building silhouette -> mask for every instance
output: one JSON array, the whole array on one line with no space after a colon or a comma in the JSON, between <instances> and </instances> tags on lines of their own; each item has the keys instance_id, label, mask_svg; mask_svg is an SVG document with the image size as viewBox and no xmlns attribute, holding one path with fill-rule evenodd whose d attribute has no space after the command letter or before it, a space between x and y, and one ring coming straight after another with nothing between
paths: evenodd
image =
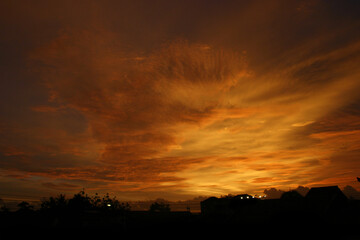
<instances>
[{"instance_id":1,"label":"building silhouette","mask_svg":"<svg viewBox=\"0 0 360 240\"><path fill-rule=\"evenodd\" d=\"M336 186L328 186L326 187L319 187L311 188L305 197L306 202L309 210L315 213L322 214L326 214L337 213L345 209L347 205L348 200L344 193Z\"/></svg>"},{"instance_id":2,"label":"building silhouette","mask_svg":"<svg viewBox=\"0 0 360 240\"><path fill-rule=\"evenodd\" d=\"M227 218L250 222L292 221L299 222L311 220L317 221L319 218L331 221L341 221L342 217L349 213L349 201L342 191L336 186L329 186L325 187L312 187L305 197L295 191L286 192L278 199L254 198L256 197L246 194L233 196L219 197L211 197L201 202L201 214L204 216L222 216Z\"/></svg>"},{"instance_id":3,"label":"building silhouette","mask_svg":"<svg viewBox=\"0 0 360 240\"><path fill-rule=\"evenodd\" d=\"M205 215L226 215L233 214L246 206L255 205L258 200L258 199L251 195L247 194L242 194L240 195L232 196L228 196L219 198L215 197L211 197L205 200L200 203L201 207L201 213Z\"/></svg>"}]
</instances>

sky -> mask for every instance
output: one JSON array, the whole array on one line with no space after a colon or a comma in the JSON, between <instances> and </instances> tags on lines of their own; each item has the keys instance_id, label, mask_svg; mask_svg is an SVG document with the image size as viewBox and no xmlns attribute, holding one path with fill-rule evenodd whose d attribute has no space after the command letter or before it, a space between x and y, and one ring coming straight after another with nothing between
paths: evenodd
<instances>
[{"instance_id":1,"label":"sky","mask_svg":"<svg viewBox=\"0 0 360 240\"><path fill-rule=\"evenodd\" d=\"M183 200L201 196L215 196L244 193L259 194L270 188L287 190L292 188L337 185L342 188L349 185L360 191L356 177L360 175L360 14L359 1L316 0L312 1L293 0L253 1L208 0L100 1L15 1L0 2L0 199L38 198L63 193L72 194L84 189L90 193L110 193L124 200L146 200L160 197L171 200Z\"/></svg>"}]
</instances>

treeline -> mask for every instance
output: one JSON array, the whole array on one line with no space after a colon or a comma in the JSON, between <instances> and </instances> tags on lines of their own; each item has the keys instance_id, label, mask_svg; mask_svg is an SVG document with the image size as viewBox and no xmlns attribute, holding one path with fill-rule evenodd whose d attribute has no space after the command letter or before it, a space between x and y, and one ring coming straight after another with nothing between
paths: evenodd
<instances>
[{"instance_id":1,"label":"treeline","mask_svg":"<svg viewBox=\"0 0 360 240\"><path fill-rule=\"evenodd\" d=\"M96 192L94 196L90 196L83 191L81 191L70 198L66 198L65 194L60 194L55 197L43 198L41 201L40 208L35 211L35 206L26 201L20 202L17 206L18 208L16 212L23 213L28 213L32 212L37 211L45 213L53 213L76 212L118 212L116 213L131 211L131 205L127 202L121 202L114 197L110 197L108 193L101 197ZM170 212L170 205L163 201L156 201L151 203L147 211L154 212ZM0 208L0 212L6 213L10 211L4 203Z\"/></svg>"},{"instance_id":2,"label":"treeline","mask_svg":"<svg viewBox=\"0 0 360 240\"><path fill-rule=\"evenodd\" d=\"M70 211L89 211L93 210L100 211L130 211L130 205L125 202L121 202L116 199L116 197L112 197L107 193L105 196L101 197L96 193L93 197L88 196L84 191L80 191L80 192L76 194L70 199L66 199L65 195L61 194L56 197L50 197L47 199L41 199L40 211L61 211L65 210Z\"/></svg>"},{"instance_id":3,"label":"treeline","mask_svg":"<svg viewBox=\"0 0 360 240\"><path fill-rule=\"evenodd\" d=\"M172 224L176 222L180 224L185 223L190 216L190 213L184 215L177 212L171 212L170 205L165 202L153 202L146 211L132 211L129 203L120 201L108 194L101 196L97 194L90 196L82 190L71 198L67 198L63 193L59 195L42 199L40 205L36 207L25 201L18 204L18 210L12 211L3 206L0 210L0 229L12 227L19 228L80 228L101 228L117 230L127 230L136 229L139 227L143 229L155 227L158 225Z\"/></svg>"}]
</instances>

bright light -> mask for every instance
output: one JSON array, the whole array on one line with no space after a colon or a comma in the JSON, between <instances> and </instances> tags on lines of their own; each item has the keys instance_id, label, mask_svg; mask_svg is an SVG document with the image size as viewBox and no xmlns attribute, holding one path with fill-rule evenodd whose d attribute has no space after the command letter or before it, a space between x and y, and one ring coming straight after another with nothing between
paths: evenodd
<instances>
[{"instance_id":1,"label":"bright light","mask_svg":"<svg viewBox=\"0 0 360 240\"><path fill-rule=\"evenodd\" d=\"M108 203L107 206L110 207L112 205Z\"/></svg>"},{"instance_id":2,"label":"bright light","mask_svg":"<svg viewBox=\"0 0 360 240\"><path fill-rule=\"evenodd\" d=\"M249 196L247 196L247 199L249 199Z\"/></svg>"}]
</instances>

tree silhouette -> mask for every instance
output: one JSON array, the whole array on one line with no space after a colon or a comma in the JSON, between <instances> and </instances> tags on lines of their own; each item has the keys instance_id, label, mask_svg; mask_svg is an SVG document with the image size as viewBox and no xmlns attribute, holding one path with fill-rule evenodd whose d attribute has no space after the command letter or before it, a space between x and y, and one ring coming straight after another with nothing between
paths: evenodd
<instances>
[{"instance_id":1,"label":"tree silhouette","mask_svg":"<svg viewBox=\"0 0 360 240\"><path fill-rule=\"evenodd\" d=\"M130 209L130 205L127 203L121 203L115 198L117 197L110 198L109 194L108 193L102 198L101 205L100 203L101 208L105 210L120 211L129 211Z\"/></svg>"},{"instance_id":2,"label":"tree silhouette","mask_svg":"<svg viewBox=\"0 0 360 240\"><path fill-rule=\"evenodd\" d=\"M19 207L18 212L22 212L24 213L33 211L34 207L27 202L25 201L20 202L17 206Z\"/></svg>"},{"instance_id":3,"label":"tree silhouette","mask_svg":"<svg viewBox=\"0 0 360 240\"><path fill-rule=\"evenodd\" d=\"M41 210L46 211L54 211L59 212L63 211L74 212L81 212L89 210L104 211L118 211L116 212L123 211L129 211L131 206L127 203L123 203L117 200L114 196L112 199L108 193L102 198L96 193L94 197L91 197L86 194L85 191L80 191L79 193L75 194L72 198L67 200L63 194L56 197L51 197L47 199L43 199L41 205Z\"/></svg>"},{"instance_id":4,"label":"tree silhouette","mask_svg":"<svg viewBox=\"0 0 360 240\"><path fill-rule=\"evenodd\" d=\"M155 202L151 204L149 211L152 212L170 212L170 208L169 204L163 203L165 202Z\"/></svg>"},{"instance_id":5,"label":"tree silhouette","mask_svg":"<svg viewBox=\"0 0 360 240\"><path fill-rule=\"evenodd\" d=\"M92 207L96 209L102 208L101 207L101 202L102 202L100 197L99 197L98 193L95 193L95 196L94 196L90 199Z\"/></svg>"},{"instance_id":6,"label":"tree silhouette","mask_svg":"<svg viewBox=\"0 0 360 240\"><path fill-rule=\"evenodd\" d=\"M73 211L81 211L93 209L92 208L91 198L83 191L80 191L80 192L74 195L72 199L69 199L68 204L69 209Z\"/></svg>"},{"instance_id":7,"label":"tree silhouette","mask_svg":"<svg viewBox=\"0 0 360 240\"><path fill-rule=\"evenodd\" d=\"M39 210L46 211L61 211L66 209L67 207L68 202L63 194L61 194L56 197L51 197L48 199L43 199L41 205L41 209Z\"/></svg>"}]
</instances>

